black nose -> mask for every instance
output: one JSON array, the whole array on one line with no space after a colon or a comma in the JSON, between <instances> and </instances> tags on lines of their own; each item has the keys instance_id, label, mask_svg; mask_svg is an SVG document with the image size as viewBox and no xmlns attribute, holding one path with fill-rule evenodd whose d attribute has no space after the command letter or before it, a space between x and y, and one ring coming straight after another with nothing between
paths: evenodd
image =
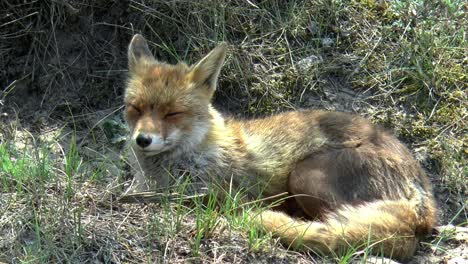
<instances>
[{"instance_id":1,"label":"black nose","mask_svg":"<svg viewBox=\"0 0 468 264\"><path fill-rule=\"evenodd\" d=\"M144 148L150 145L152 140L150 136L143 133L141 133L137 136L136 141L137 145L138 145L143 148Z\"/></svg>"}]
</instances>

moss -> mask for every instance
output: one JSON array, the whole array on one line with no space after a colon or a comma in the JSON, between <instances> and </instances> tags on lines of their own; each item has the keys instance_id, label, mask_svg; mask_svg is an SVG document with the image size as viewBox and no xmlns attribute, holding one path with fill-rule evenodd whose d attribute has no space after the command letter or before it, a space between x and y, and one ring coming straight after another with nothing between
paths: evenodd
<instances>
[{"instance_id":1,"label":"moss","mask_svg":"<svg viewBox=\"0 0 468 264\"><path fill-rule=\"evenodd\" d=\"M429 142L431 157L437 161L440 166L438 172L442 175L441 179L444 186L455 194L458 193L466 195L468 191L468 185L465 183L468 176L468 168L467 166L468 154L467 150L468 146L468 138L466 135L463 139L459 139L451 137L440 137Z\"/></svg>"}]
</instances>

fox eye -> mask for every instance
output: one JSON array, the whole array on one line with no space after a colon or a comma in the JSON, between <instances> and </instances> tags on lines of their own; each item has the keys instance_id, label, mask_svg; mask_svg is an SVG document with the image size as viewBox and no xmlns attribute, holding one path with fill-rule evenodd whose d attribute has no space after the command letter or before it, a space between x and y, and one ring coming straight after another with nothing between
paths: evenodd
<instances>
[{"instance_id":1,"label":"fox eye","mask_svg":"<svg viewBox=\"0 0 468 264\"><path fill-rule=\"evenodd\" d=\"M139 114L143 113L142 112L139 108L132 104L129 104L128 107L133 110L137 112Z\"/></svg>"},{"instance_id":2,"label":"fox eye","mask_svg":"<svg viewBox=\"0 0 468 264\"><path fill-rule=\"evenodd\" d=\"M167 118L179 116L180 115L184 113L180 111L178 112L169 112L168 115L167 113L165 117Z\"/></svg>"}]
</instances>

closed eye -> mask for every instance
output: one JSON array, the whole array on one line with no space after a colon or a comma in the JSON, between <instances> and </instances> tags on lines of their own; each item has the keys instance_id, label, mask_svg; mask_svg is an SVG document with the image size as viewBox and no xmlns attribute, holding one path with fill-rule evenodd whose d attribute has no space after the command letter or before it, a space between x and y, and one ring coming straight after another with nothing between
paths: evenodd
<instances>
[{"instance_id":1,"label":"closed eye","mask_svg":"<svg viewBox=\"0 0 468 264\"><path fill-rule=\"evenodd\" d=\"M138 114L141 114L142 112L139 108L132 104L127 105L134 110L138 112Z\"/></svg>"},{"instance_id":2,"label":"closed eye","mask_svg":"<svg viewBox=\"0 0 468 264\"><path fill-rule=\"evenodd\" d=\"M173 117L183 114L183 112L171 112L167 114L166 115L165 117L167 118L170 117Z\"/></svg>"}]
</instances>

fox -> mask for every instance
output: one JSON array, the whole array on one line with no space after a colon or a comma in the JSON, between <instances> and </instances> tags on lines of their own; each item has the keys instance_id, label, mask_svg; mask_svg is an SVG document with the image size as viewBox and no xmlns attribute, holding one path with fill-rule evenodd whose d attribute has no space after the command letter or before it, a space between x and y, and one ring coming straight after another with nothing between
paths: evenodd
<instances>
[{"instance_id":1,"label":"fox","mask_svg":"<svg viewBox=\"0 0 468 264\"><path fill-rule=\"evenodd\" d=\"M289 198L279 206L264 210L253 217L254 221L281 241L285 245L313 252L328 254L338 254L351 246L360 245L369 241L379 246L380 254L402 261L408 260L413 256L422 237L429 234L437 221L436 206L430 181L424 170L408 148L389 131L356 114L341 112L311 109L293 110L261 118L241 119L226 117L213 107L212 100L227 51L227 43L221 43L199 61L191 65L182 61L172 64L157 60L150 50L147 40L140 34L135 34L128 47L128 76L124 96L124 115L130 131L129 149L131 154L129 158L134 169L134 184L131 188L134 192L169 188L181 177L189 177L201 183L227 182L236 188L246 188L249 198L270 197L286 193Z\"/></svg>"}]
</instances>

